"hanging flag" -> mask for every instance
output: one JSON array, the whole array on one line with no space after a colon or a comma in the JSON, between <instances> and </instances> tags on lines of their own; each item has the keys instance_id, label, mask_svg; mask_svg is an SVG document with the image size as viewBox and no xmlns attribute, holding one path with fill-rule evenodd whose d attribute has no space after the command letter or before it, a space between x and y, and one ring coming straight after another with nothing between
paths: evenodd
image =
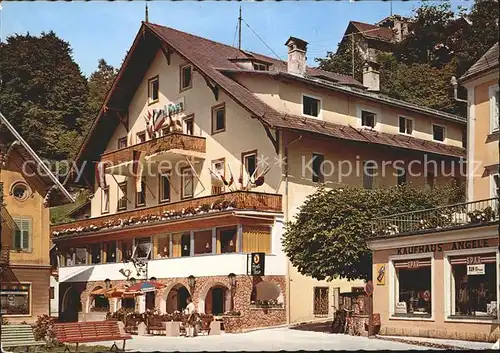
<instances>
[{"instance_id":1,"label":"hanging flag","mask_svg":"<svg viewBox=\"0 0 500 353\"><path fill-rule=\"evenodd\" d=\"M153 127L151 111L148 111L148 114L144 117L146 124L146 130L148 134L150 139L152 139L154 134Z\"/></svg>"},{"instance_id":2,"label":"hanging flag","mask_svg":"<svg viewBox=\"0 0 500 353\"><path fill-rule=\"evenodd\" d=\"M165 115L162 110L160 110L156 112L157 116L155 120L154 118L154 132L156 132L160 130L164 124L165 120Z\"/></svg>"},{"instance_id":3,"label":"hanging flag","mask_svg":"<svg viewBox=\"0 0 500 353\"><path fill-rule=\"evenodd\" d=\"M107 186L106 183L105 173L104 169L104 165L103 163L99 161L100 162L96 162L95 169L95 176L99 187L104 188Z\"/></svg>"},{"instance_id":4,"label":"hanging flag","mask_svg":"<svg viewBox=\"0 0 500 353\"><path fill-rule=\"evenodd\" d=\"M234 177L230 166L228 163L229 174L230 172L230 178L228 183L228 187L231 187L229 186L233 185L234 181Z\"/></svg>"},{"instance_id":5,"label":"hanging flag","mask_svg":"<svg viewBox=\"0 0 500 353\"><path fill-rule=\"evenodd\" d=\"M136 179L136 191L138 192L142 192L142 176L144 168L145 155L145 151L141 151L133 150L133 175Z\"/></svg>"}]
</instances>

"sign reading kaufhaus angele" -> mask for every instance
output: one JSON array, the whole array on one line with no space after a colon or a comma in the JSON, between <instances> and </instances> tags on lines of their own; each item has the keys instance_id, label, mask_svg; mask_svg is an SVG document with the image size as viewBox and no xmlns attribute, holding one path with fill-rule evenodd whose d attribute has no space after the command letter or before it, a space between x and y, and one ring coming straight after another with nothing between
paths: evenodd
<instances>
[{"instance_id":1,"label":"sign reading kaufhaus angele","mask_svg":"<svg viewBox=\"0 0 500 353\"><path fill-rule=\"evenodd\" d=\"M486 248L495 245L490 243L489 239L482 239L478 240L459 241L448 243L431 244L414 246L405 247L397 248L397 254L399 255L414 254L436 252L442 252L444 248L444 250L464 250L482 248Z\"/></svg>"}]
</instances>

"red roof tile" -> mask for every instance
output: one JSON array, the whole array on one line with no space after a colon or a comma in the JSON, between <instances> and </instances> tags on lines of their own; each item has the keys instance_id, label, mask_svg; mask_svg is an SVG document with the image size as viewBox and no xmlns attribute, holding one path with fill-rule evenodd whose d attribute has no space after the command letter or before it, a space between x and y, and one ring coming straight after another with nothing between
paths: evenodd
<instances>
[{"instance_id":1,"label":"red roof tile","mask_svg":"<svg viewBox=\"0 0 500 353\"><path fill-rule=\"evenodd\" d=\"M394 35L393 31L389 28L385 27L381 27L379 26L366 23L354 21L349 21L364 37L369 38L381 40L389 42L392 42Z\"/></svg>"}]
</instances>

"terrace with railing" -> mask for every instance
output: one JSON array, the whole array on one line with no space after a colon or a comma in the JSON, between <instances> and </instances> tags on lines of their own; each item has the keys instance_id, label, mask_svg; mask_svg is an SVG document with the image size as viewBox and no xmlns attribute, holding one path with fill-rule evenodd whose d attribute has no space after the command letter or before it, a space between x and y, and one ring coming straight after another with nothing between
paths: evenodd
<instances>
[{"instance_id":1,"label":"terrace with railing","mask_svg":"<svg viewBox=\"0 0 500 353\"><path fill-rule=\"evenodd\" d=\"M206 153L206 138L174 132L160 137L127 147L102 154L101 159L102 162L110 165L116 165L128 162L133 161L133 155L134 151L140 151L145 152L148 156L159 152L178 149L188 151L202 153Z\"/></svg>"},{"instance_id":2,"label":"terrace with railing","mask_svg":"<svg viewBox=\"0 0 500 353\"><path fill-rule=\"evenodd\" d=\"M282 200L281 195L256 192L240 191L235 191L221 194L202 197L137 209L99 217L85 219L63 224L53 225L51 228L52 235L56 237L73 233L92 232L104 229L121 227L129 225L174 219L229 210L251 210L273 212L282 212Z\"/></svg>"},{"instance_id":3,"label":"terrace with railing","mask_svg":"<svg viewBox=\"0 0 500 353\"><path fill-rule=\"evenodd\" d=\"M499 198L491 198L471 202L449 205L435 208L390 215L374 219L372 223L372 236L377 237L414 234L421 233L427 233L431 231L438 231L471 226L491 224L499 221Z\"/></svg>"},{"instance_id":4,"label":"terrace with railing","mask_svg":"<svg viewBox=\"0 0 500 353\"><path fill-rule=\"evenodd\" d=\"M8 265L9 263L10 257L9 252L10 250L8 246L2 246L2 247L0 250L0 265Z\"/></svg>"}]
</instances>

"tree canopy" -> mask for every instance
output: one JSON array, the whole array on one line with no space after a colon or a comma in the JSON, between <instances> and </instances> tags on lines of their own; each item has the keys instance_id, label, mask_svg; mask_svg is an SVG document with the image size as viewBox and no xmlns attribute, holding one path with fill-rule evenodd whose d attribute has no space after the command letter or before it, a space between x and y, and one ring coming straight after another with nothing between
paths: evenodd
<instances>
[{"instance_id":1,"label":"tree canopy","mask_svg":"<svg viewBox=\"0 0 500 353\"><path fill-rule=\"evenodd\" d=\"M371 254L366 245L366 241L371 235L371 222L373 218L396 213L420 210L434 207L463 200L464 192L462 188L452 184L448 186L427 190L406 185L382 189L367 190L362 188L346 187L328 190L321 187L316 193L309 196L299 209L293 221L287 224L283 240L283 247L292 264L302 274L320 280L337 278L356 279L369 279L371 275Z\"/></svg>"},{"instance_id":2,"label":"tree canopy","mask_svg":"<svg viewBox=\"0 0 500 353\"><path fill-rule=\"evenodd\" d=\"M116 73L114 69L103 60L100 61L98 71L92 74L88 82L72 56L72 50L69 43L59 38L52 31L38 36L18 34L8 37L5 43L0 43L0 109L9 119L12 124L42 158L53 160L69 159L73 156L97 111L96 107L103 99Z\"/></svg>"},{"instance_id":3,"label":"tree canopy","mask_svg":"<svg viewBox=\"0 0 500 353\"><path fill-rule=\"evenodd\" d=\"M392 53L382 53L378 58L381 68L381 93L413 103L453 113L464 115L466 107L453 99L450 81L452 76L459 77L489 49L499 40L499 7L498 0L475 0L469 11L461 7L457 12L452 10L450 2L434 3L424 3L414 10L410 26L410 32L401 43L394 43ZM343 40L339 45L336 53L328 52L325 58L316 58L321 69L352 75L352 52L348 41ZM357 49L355 49L355 78L361 81L363 64Z\"/></svg>"}]
</instances>

